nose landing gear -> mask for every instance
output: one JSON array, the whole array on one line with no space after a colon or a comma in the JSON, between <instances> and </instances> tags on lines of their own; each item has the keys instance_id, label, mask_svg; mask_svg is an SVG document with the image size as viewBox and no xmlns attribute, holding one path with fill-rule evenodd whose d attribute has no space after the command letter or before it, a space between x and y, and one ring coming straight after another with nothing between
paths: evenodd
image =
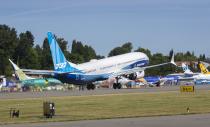
<instances>
[{"instance_id":1,"label":"nose landing gear","mask_svg":"<svg viewBox=\"0 0 210 127\"><path fill-rule=\"evenodd\" d=\"M113 83L113 88L116 89L121 89L122 87L122 85L117 81L119 81L119 77L116 77L116 83Z\"/></svg>"},{"instance_id":2,"label":"nose landing gear","mask_svg":"<svg viewBox=\"0 0 210 127\"><path fill-rule=\"evenodd\" d=\"M87 89L90 90L94 90L96 86L93 84L87 84Z\"/></svg>"}]
</instances>

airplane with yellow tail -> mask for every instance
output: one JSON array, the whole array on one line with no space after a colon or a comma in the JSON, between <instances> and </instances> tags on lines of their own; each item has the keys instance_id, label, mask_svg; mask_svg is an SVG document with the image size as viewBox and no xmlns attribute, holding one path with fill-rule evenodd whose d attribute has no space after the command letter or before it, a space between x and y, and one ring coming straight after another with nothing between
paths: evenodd
<instances>
[{"instance_id":1,"label":"airplane with yellow tail","mask_svg":"<svg viewBox=\"0 0 210 127\"><path fill-rule=\"evenodd\" d=\"M210 74L210 73L206 67L205 67L203 63L199 62L198 61L198 66L201 71L202 74Z\"/></svg>"}]
</instances>

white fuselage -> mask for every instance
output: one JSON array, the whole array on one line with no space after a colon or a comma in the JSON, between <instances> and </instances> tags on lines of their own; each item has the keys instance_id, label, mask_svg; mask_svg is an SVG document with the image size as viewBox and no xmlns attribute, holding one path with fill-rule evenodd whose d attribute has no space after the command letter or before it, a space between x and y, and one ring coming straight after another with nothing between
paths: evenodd
<instances>
[{"instance_id":1,"label":"white fuselage","mask_svg":"<svg viewBox=\"0 0 210 127\"><path fill-rule=\"evenodd\" d=\"M75 66L85 72L87 74L91 74L95 75L96 74L100 74L116 72L124 68L128 68L127 69L136 67L140 67L145 65L148 64L149 59L146 54L139 52L131 52L133 53L129 53L121 55L110 57L99 60L93 60L89 62L81 64L77 64L79 65Z\"/></svg>"},{"instance_id":2,"label":"white fuselage","mask_svg":"<svg viewBox=\"0 0 210 127\"><path fill-rule=\"evenodd\" d=\"M204 74L200 73L202 74L196 75L193 77L197 80L210 80L210 74Z\"/></svg>"}]
</instances>

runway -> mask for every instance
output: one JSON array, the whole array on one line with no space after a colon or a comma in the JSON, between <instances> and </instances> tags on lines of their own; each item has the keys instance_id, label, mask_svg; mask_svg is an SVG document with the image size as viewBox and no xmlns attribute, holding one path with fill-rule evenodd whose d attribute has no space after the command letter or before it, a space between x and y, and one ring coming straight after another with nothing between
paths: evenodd
<instances>
[{"instance_id":1,"label":"runway","mask_svg":"<svg viewBox=\"0 0 210 127\"><path fill-rule=\"evenodd\" d=\"M156 92L173 91L179 91L179 86L165 86L161 87L150 87L146 88L130 89L118 89L104 88L93 90L88 91L88 90L81 91L77 90L63 91L52 91L34 92L16 92L10 93L8 92L4 93L0 93L0 99L14 99L31 98L40 98L53 97L70 96L79 96L94 95L98 95L115 94L132 93L137 93L152 92ZM204 85L202 86L200 85L195 87L195 90L210 90L210 85Z\"/></svg>"},{"instance_id":2,"label":"runway","mask_svg":"<svg viewBox=\"0 0 210 127\"><path fill-rule=\"evenodd\" d=\"M149 117L130 118L116 119L96 120L77 121L63 122L55 122L43 123L23 124L3 125L0 127L209 127L210 125L210 114L198 114L196 115L185 115L169 116Z\"/></svg>"}]
</instances>

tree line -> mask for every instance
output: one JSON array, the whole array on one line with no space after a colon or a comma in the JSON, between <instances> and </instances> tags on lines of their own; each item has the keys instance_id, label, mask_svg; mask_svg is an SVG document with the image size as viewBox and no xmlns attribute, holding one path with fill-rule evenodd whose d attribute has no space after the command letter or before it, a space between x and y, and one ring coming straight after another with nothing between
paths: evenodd
<instances>
[{"instance_id":1,"label":"tree line","mask_svg":"<svg viewBox=\"0 0 210 127\"><path fill-rule=\"evenodd\" d=\"M44 39L42 45L34 44L34 38L33 34L29 31L22 32L18 36L16 29L12 28L7 25L0 25L0 75L4 75L11 76L13 71L11 66L8 60L10 58L22 68L29 69L42 69L47 70L53 69L53 64L51 56L50 49L47 38ZM72 40L71 51L68 50L68 42L63 38L55 36L58 43L65 55L68 60L72 62L77 64L90 61L92 59L101 59L105 57L96 53L96 52L91 46L85 45L80 41ZM158 53L152 54L150 50L145 48L138 48L134 50L131 42L126 42L121 46L113 48L108 54L108 57L131 52L133 51L138 52L144 52L149 57L150 61L150 65L157 64L169 61L172 49L168 55L163 55L162 53ZM200 55L199 57L195 56L193 52L188 51L185 53L176 53L175 58L176 61L195 61L200 60L210 62L209 58L206 58L205 54ZM146 71L146 75L165 75L171 73L175 71L180 71L180 70L170 65L168 65L163 67L153 68Z\"/></svg>"}]
</instances>

